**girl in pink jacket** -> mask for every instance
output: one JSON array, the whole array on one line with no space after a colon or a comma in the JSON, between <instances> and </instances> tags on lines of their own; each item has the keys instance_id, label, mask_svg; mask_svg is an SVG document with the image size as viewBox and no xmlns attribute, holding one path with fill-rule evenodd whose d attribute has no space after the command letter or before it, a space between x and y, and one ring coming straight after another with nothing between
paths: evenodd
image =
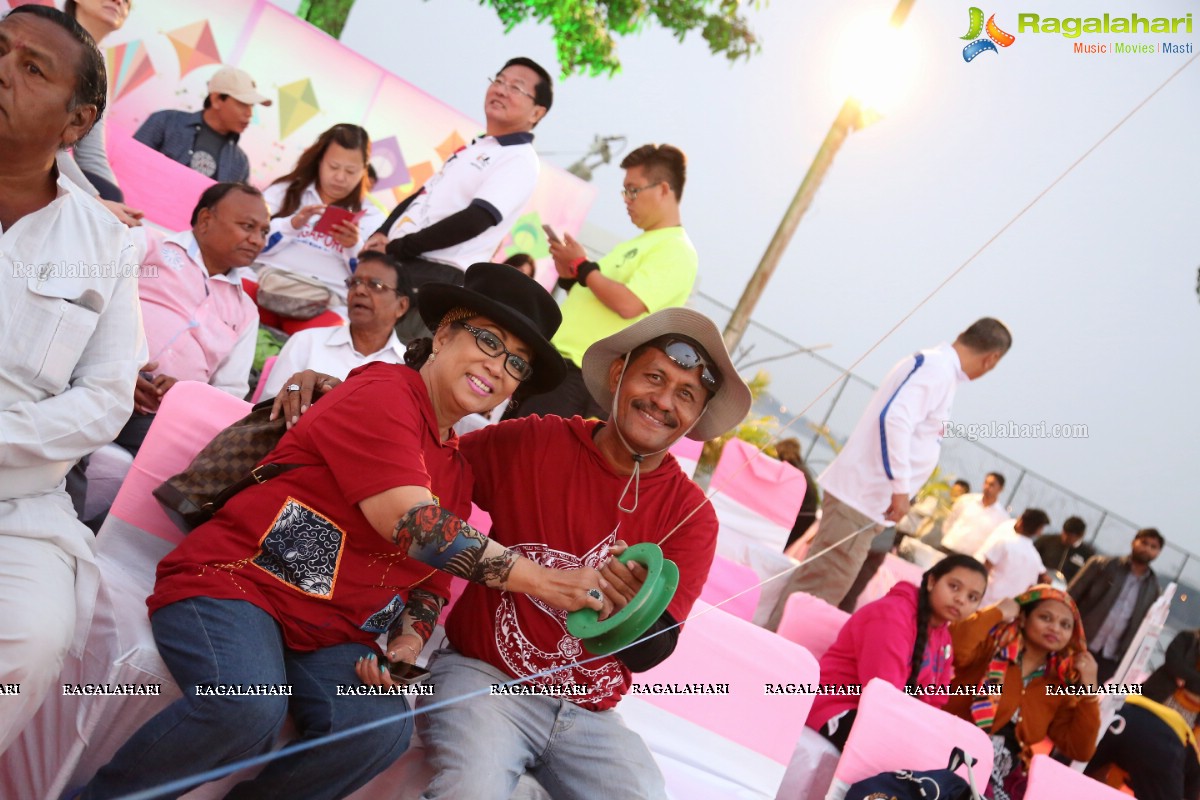
<instances>
[{"instance_id":1,"label":"girl in pink jacket","mask_svg":"<svg viewBox=\"0 0 1200 800\"><path fill-rule=\"evenodd\" d=\"M949 695L936 693L936 687L949 687L953 674L953 653L948 624L967 617L976 610L987 587L987 573L983 565L969 555L951 555L934 565L922 577L920 588L908 583L898 583L882 598L856 611L842 628L836 640L820 660L822 692L816 698L806 723L842 750L855 717L862 687L873 678L882 678L898 688L905 688L936 708L945 705Z\"/></svg>"}]
</instances>

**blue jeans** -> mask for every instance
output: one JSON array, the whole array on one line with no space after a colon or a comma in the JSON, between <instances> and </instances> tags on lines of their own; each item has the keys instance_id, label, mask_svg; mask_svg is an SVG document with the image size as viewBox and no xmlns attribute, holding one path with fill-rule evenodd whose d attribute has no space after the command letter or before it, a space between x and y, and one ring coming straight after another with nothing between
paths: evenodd
<instances>
[{"instance_id":1,"label":"blue jeans","mask_svg":"<svg viewBox=\"0 0 1200 800\"><path fill-rule=\"evenodd\" d=\"M269 751L290 712L304 741L405 712L409 706L402 695L337 696L336 686L362 684L353 671L357 659L374 651L363 644L349 643L306 653L286 649L276 619L249 602L198 597L167 605L153 614L150 623L161 655L184 695L142 726L88 784L82 796L88 800L114 797L177 780ZM350 794L392 763L408 746L412 730L411 717L342 740L271 761L255 778L235 786L228 798L338 798ZM198 694L198 686L254 686L290 684L292 695L214 696Z\"/></svg>"},{"instance_id":2,"label":"blue jeans","mask_svg":"<svg viewBox=\"0 0 1200 800\"><path fill-rule=\"evenodd\" d=\"M418 717L422 738L428 749L435 776L421 797L425 800L508 800L522 773L528 771L555 800L666 800L664 779L641 736L627 728L615 710L589 711L561 698L542 696L506 696L486 694L434 710ZM418 705L440 702L512 680L484 661L468 658L452 650L438 650L430 664L436 695L418 698Z\"/></svg>"}]
</instances>

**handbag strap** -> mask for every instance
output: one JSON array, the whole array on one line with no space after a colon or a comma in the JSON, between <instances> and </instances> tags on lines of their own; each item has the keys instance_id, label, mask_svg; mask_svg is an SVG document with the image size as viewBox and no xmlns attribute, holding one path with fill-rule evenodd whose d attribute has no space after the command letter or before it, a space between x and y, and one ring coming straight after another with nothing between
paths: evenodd
<instances>
[{"instance_id":1,"label":"handbag strap","mask_svg":"<svg viewBox=\"0 0 1200 800\"><path fill-rule=\"evenodd\" d=\"M300 464L290 464L268 463L255 468L247 475L240 480L226 487L211 501L204 504L201 509L213 513L219 510L235 495L250 486L256 484L260 484L281 474L306 465Z\"/></svg>"},{"instance_id":2,"label":"handbag strap","mask_svg":"<svg viewBox=\"0 0 1200 800\"><path fill-rule=\"evenodd\" d=\"M981 796L975 784L972 767L978 763L977 759L968 755L961 747L954 747L951 752L948 765L949 771L954 771L961 765L966 765L967 781L971 793L970 796L972 800L981 800Z\"/></svg>"}]
</instances>

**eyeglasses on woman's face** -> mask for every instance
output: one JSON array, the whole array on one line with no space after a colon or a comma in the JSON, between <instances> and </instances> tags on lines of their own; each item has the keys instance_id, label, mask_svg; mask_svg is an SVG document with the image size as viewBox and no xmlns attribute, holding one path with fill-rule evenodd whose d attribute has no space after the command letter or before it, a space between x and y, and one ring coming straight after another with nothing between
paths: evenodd
<instances>
[{"instance_id":1,"label":"eyeglasses on woman's face","mask_svg":"<svg viewBox=\"0 0 1200 800\"><path fill-rule=\"evenodd\" d=\"M462 321L454 323L473 336L480 350L490 357L504 356L504 369L512 377L522 382L529 379L532 375L533 369L531 364L523 357L509 351L499 337L490 331L472 326Z\"/></svg>"}]
</instances>

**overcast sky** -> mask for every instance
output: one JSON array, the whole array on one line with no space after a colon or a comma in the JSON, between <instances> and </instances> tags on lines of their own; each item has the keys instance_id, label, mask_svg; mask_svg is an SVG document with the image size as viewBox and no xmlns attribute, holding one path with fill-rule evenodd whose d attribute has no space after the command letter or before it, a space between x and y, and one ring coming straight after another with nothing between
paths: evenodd
<instances>
[{"instance_id":1,"label":"overcast sky","mask_svg":"<svg viewBox=\"0 0 1200 800\"><path fill-rule=\"evenodd\" d=\"M857 372L875 382L904 354L951 338L977 316L998 315L1012 326L1016 346L995 372L959 391L953 415L959 421L1086 424L1087 439L1004 439L986 444L1137 524L1158 526L1168 539L1200 553L1200 534L1193 525L1194 483L1200 473L1200 429L1194 409L1200 389L1200 306L1195 289L1200 256L1200 65L1193 62L865 360ZM1059 34L1019 33L1017 11L1057 17L1113 15L1182 16L1196 7L1182 0L1147 0L1132 4L1031 0L1012 11L998 10L997 24L1018 37L1013 46L963 62L969 3L916 3L906 25L913 57L889 62L888 71L906 75L906 90L884 119L848 138L758 308L755 319L804 344L832 343L825 354L842 365L855 360L1189 59L1190 55L1081 55ZM749 61L730 66L692 36L682 45L657 28L618 43L624 69L615 79L576 77L558 83L554 109L537 130L537 147L562 167L580 156L595 134L626 135L633 146L650 141L675 143L690 155L683 219L701 255L699 290L734 304L844 98L835 64L864 60L871 48L850 32L859 17L887 19L891 2L775 1L751 16L764 50ZM526 24L506 36L494 13L471 0L358 0L342 40L376 62L465 112L480 116L485 80L512 54L555 65L550 28ZM805 361L771 364L773 389L793 408L804 408L826 378ZM600 192L590 220L624 238L635 233L617 196L622 172L613 166L596 172ZM1088 36L1074 42L1199 43L1200 35Z\"/></svg>"}]
</instances>

